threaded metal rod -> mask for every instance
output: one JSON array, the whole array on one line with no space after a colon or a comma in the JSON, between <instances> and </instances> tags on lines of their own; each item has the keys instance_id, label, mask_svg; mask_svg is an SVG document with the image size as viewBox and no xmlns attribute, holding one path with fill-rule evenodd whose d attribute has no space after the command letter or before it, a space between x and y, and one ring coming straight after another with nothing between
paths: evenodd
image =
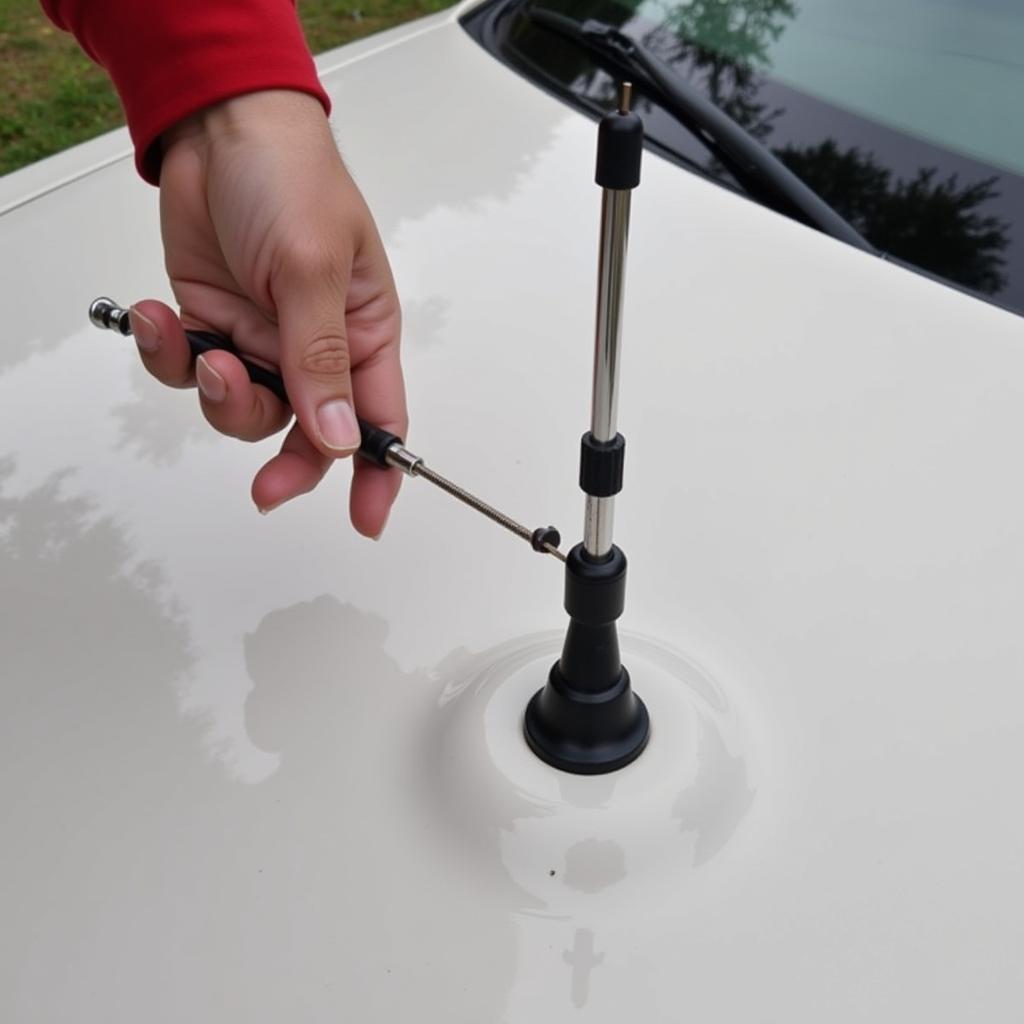
<instances>
[{"instance_id":1,"label":"threaded metal rod","mask_svg":"<svg viewBox=\"0 0 1024 1024\"><path fill-rule=\"evenodd\" d=\"M431 469L421 461L412 468L411 475L421 477L445 492L514 534L532 544L534 532L501 512ZM543 546L547 552L564 562L567 558L560 550L549 543L544 543Z\"/></svg>"}]
</instances>

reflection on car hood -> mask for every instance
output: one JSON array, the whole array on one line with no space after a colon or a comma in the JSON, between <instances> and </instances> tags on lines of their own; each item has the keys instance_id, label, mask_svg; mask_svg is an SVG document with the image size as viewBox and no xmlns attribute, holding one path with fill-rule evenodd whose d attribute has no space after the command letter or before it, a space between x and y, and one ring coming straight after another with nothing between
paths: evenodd
<instances>
[{"instance_id":1,"label":"reflection on car hood","mask_svg":"<svg viewBox=\"0 0 1024 1024\"><path fill-rule=\"evenodd\" d=\"M5 870L0 873L0 1015L6 1020L160 1021L409 1020L526 1021L701 1018L853 1021L866 1015L951 1021L1006 1007L1016 989L1024 825L1010 800L1024 763L1019 613L1024 556L1024 483L1012 466L1024 425L1020 319L836 243L649 155L633 209L620 422L630 446L616 535L632 561L623 645L638 691L662 703L649 754L615 777L576 780L533 763L518 737L517 700L553 655L563 620L559 568L415 480L409 481L379 545L357 538L346 525L344 466L313 494L262 519L248 500L248 481L274 442L247 448L208 432L190 395L163 390L143 374L126 343L87 326L88 302L106 292L125 300L165 292L154 192L137 181L125 157L7 212L0 222L7 330L0 354L0 641L4 654L0 746ZM528 523L553 521L571 539L583 528L575 458L588 415L599 193L592 184L595 126L508 72L445 19L357 50L326 75L342 150L379 221L405 304L404 350L413 422L410 444L435 466Z\"/></svg>"}]
</instances>

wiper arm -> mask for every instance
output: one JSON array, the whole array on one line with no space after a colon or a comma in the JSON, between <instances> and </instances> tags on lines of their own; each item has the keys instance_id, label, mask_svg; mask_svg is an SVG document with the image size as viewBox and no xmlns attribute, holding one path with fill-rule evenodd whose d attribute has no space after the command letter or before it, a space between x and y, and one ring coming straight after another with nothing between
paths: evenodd
<instances>
[{"instance_id":1,"label":"wiper arm","mask_svg":"<svg viewBox=\"0 0 1024 1024\"><path fill-rule=\"evenodd\" d=\"M614 27L593 18L581 22L541 7L526 7L522 13L537 24L570 39L610 61L625 73L639 76L652 92L657 93L662 106L704 142L751 195L794 215L798 219L830 236L875 255L881 255L864 237L773 154L727 114L707 99L651 50Z\"/></svg>"}]
</instances>

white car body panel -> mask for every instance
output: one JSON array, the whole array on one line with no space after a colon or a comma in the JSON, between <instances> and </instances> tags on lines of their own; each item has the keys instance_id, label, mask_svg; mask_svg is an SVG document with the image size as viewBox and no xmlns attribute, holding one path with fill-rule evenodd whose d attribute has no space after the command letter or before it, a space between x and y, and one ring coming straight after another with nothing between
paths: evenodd
<instances>
[{"instance_id":1,"label":"white car body panel","mask_svg":"<svg viewBox=\"0 0 1024 1024\"><path fill-rule=\"evenodd\" d=\"M15 1022L348 1021L1013 1021L1020 1013L1024 938L1024 823L1017 791L1024 769L1024 478L1017 467L1024 430L1024 342L1020 318L841 245L648 154L632 211L620 423L630 446L615 535L631 560L623 656L654 717L651 747L635 764L606 778L565 776L535 760L520 737L520 711L555 656L563 623L560 568L418 481L408 481L381 542L363 541L347 526L345 466L314 493L261 518L249 502L249 481L276 441L245 448L208 430L192 397L153 383L124 340L89 327L85 311L95 295L167 297L154 191L137 180L120 132L0 181L5 342L0 347L0 766L4 831L0 855L0 1020ZM571 542L582 530L576 439L587 426L599 195L592 182L595 126L494 61L447 14L321 58L342 150L377 217L403 297L413 448L435 467L531 525L556 523Z\"/></svg>"}]
</instances>

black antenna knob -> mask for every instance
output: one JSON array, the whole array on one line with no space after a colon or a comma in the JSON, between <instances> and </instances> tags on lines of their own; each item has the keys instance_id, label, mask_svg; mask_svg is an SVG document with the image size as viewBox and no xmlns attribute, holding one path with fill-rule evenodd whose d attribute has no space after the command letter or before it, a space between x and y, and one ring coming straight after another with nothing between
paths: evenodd
<instances>
[{"instance_id":1,"label":"black antenna knob","mask_svg":"<svg viewBox=\"0 0 1024 1024\"><path fill-rule=\"evenodd\" d=\"M630 83L623 83L619 109L604 116L599 123L595 181L602 188L617 190L631 190L639 185L644 133L641 118L630 111L631 87Z\"/></svg>"},{"instance_id":2,"label":"black antenna knob","mask_svg":"<svg viewBox=\"0 0 1024 1024\"><path fill-rule=\"evenodd\" d=\"M614 545L606 561L589 561L582 545L575 546L566 559L565 604L570 620L560 660L551 668L546 686L533 696L526 710L524 730L529 747L543 760L557 768L578 774L598 774L614 771L630 763L645 749L649 736L649 717L645 705L632 691L629 675L620 660L616 622L625 607L626 556Z\"/></svg>"}]
</instances>

